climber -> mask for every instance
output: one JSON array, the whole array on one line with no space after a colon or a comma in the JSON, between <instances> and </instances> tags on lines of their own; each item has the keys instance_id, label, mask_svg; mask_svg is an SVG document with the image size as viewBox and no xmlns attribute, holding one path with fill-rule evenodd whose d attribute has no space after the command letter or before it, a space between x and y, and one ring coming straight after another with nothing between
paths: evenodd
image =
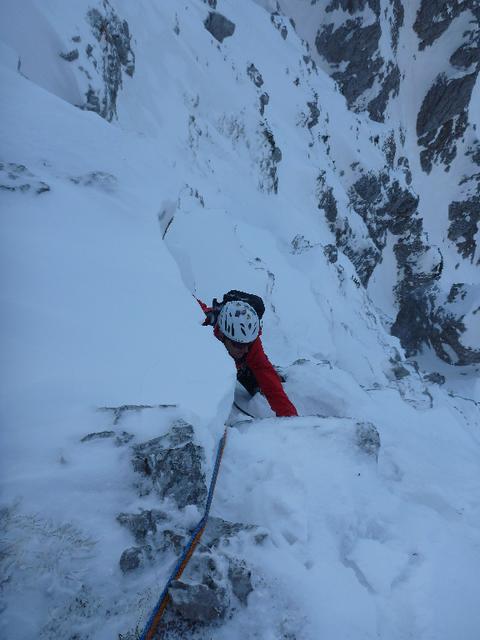
<instances>
[{"instance_id":1,"label":"climber","mask_svg":"<svg viewBox=\"0 0 480 640\"><path fill-rule=\"evenodd\" d=\"M278 417L298 416L296 409L287 396L277 373L265 354L260 337L261 333L261 318L265 309L262 299L258 296L239 291L233 290L225 294L221 303L214 299L211 308L197 298L197 300L206 316L204 325L214 326L214 334L225 346L229 354L235 362L237 370L237 379L252 397L258 390L264 395L272 409Z\"/></svg>"}]
</instances>

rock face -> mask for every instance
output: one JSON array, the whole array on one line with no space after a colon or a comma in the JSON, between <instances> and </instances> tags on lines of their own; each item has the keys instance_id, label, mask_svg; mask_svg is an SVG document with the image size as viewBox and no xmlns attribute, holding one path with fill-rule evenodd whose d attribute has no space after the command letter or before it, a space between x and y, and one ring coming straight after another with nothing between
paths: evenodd
<instances>
[{"instance_id":1,"label":"rock face","mask_svg":"<svg viewBox=\"0 0 480 640\"><path fill-rule=\"evenodd\" d=\"M467 9L471 9L474 14L478 9L478 3L474 0L422 0L413 27L420 39L419 49L422 50L427 46L432 45L448 28L454 19Z\"/></svg>"},{"instance_id":2,"label":"rock face","mask_svg":"<svg viewBox=\"0 0 480 640\"><path fill-rule=\"evenodd\" d=\"M85 87L85 101L77 106L83 109L95 112L110 122L117 117L117 101L118 95L123 85L124 75L132 77L135 70L135 55L131 46L131 36L128 23L115 12L108 0L104 0L87 11L86 19L91 29L92 39L88 42L83 44L80 36L73 36L72 40L80 45L73 49L59 53L60 57L70 64L75 64Z\"/></svg>"},{"instance_id":3,"label":"rock face","mask_svg":"<svg viewBox=\"0 0 480 640\"><path fill-rule=\"evenodd\" d=\"M332 188L326 186L322 175L318 179L319 195L318 208L324 212L330 227L336 238L336 244L350 259L354 265L363 285L367 285L373 271L382 258L382 252L385 247L387 236L387 231L396 236L408 235L413 225L419 223L417 214L418 198L406 185L401 185L397 178L392 181L388 172L384 171L377 174L373 172L363 173L351 186L348 193L351 210L357 214L363 222L364 235L359 243L359 232L355 233L352 223L352 214L340 216Z\"/></svg>"},{"instance_id":4,"label":"rock face","mask_svg":"<svg viewBox=\"0 0 480 640\"><path fill-rule=\"evenodd\" d=\"M194 430L192 425L182 420L175 420L166 435L132 446L132 465L142 479L137 486L141 497L153 489L160 501L161 509L141 509L136 513L120 513L117 517L118 523L129 530L136 544L124 550L119 561L120 569L125 574L143 570L157 562L171 562L172 554L178 558L184 551L195 527L186 528L180 509L193 504L203 509L206 495L205 477L202 470L204 455L203 448L193 444ZM172 582L169 591L171 603L164 617L164 630L171 631L174 637L191 637L192 633L208 626L220 624L225 617L231 616L238 607L247 605L249 594L253 591L252 572L244 560L232 552L233 547L238 548L240 542L248 546L264 544L268 534L255 525L225 521L221 518L209 517L202 537L181 578ZM110 433L106 432L98 437L110 437Z\"/></svg>"},{"instance_id":5,"label":"rock face","mask_svg":"<svg viewBox=\"0 0 480 640\"><path fill-rule=\"evenodd\" d=\"M318 53L317 62L336 82L350 109L386 126L370 139L384 153L385 167L374 171L358 162L340 169L338 156L329 168L341 181L341 188L323 168L317 179L317 204L335 237L335 246L351 260L363 285L367 287L374 272L384 260L387 241L393 246L397 275L391 283L398 309L390 329L400 340L408 355L415 356L426 346L433 348L439 357L447 362L460 365L480 361L478 346L465 343L468 327L477 321L475 303L467 304L472 299L471 286L462 285L468 293L464 300L449 301L451 282L445 278L463 259L480 265L477 242L480 219L480 149L478 133L470 121L472 96L480 68L480 6L476 0L420 0L415 16L405 10L404 0L332 0L325 4L304 1L303 13L310 3L312 16L318 16L318 27L314 37L308 35L310 48ZM411 71L397 54L400 38L405 37L404 43L418 43L418 50L411 52L411 66L423 64L423 52L436 45L452 26L448 52L438 44L437 75L425 81L424 92L413 121L397 122L396 116L386 121L386 115L402 97L399 92L402 83ZM452 199L442 204L446 211L442 240L438 241L438 219L426 221L421 216L432 208L429 196L440 188ZM410 168L418 163L407 143L405 127L416 136L422 174L414 177ZM290 4L279 1L282 9L295 11ZM328 157L330 151L327 135L322 135ZM448 188L438 170L448 174ZM434 235L439 245L435 246L428 238ZM452 252L452 245L458 253L458 261ZM428 182L430 189L422 188Z\"/></svg>"},{"instance_id":6,"label":"rock face","mask_svg":"<svg viewBox=\"0 0 480 640\"><path fill-rule=\"evenodd\" d=\"M400 70L394 61L384 59L381 54L379 45L382 34L380 19L380 0L332 0L326 8L327 15L340 9L344 12L344 19L339 21L337 16L329 23L324 24L318 31L315 40L316 51L331 65L331 75L338 82L350 108L359 111L367 108L371 118L383 123L385 110L390 97L398 95L400 80ZM396 51L398 43L398 32L403 23L404 12L401 0L395 0L390 6L390 39L392 50Z\"/></svg>"},{"instance_id":7,"label":"rock face","mask_svg":"<svg viewBox=\"0 0 480 640\"><path fill-rule=\"evenodd\" d=\"M477 245L475 237L479 229L480 217L480 196L472 196L471 199L461 202L452 202L449 206L449 216L450 225L448 231L448 239L454 241L460 254L465 258L473 262ZM475 264L480 265L480 255Z\"/></svg>"},{"instance_id":8,"label":"rock face","mask_svg":"<svg viewBox=\"0 0 480 640\"><path fill-rule=\"evenodd\" d=\"M205 503L207 492L205 477L203 470L203 449L192 442L194 433L192 425L180 420L174 424L168 434L139 445L134 446L133 466L135 470L143 475L146 481L143 486L147 493L152 487L161 499L170 498L179 509L191 504L203 507Z\"/></svg>"},{"instance_id":9,"label":"rock face","mask_svg":"<svg viewBox=\"0 0 480 640\"><path fill-rule=\"evenodd\" d=\"M261 178L259 186L262 191L278 193L278 182L277 165L282 161L282 154L281 150L277 145L273 134L269 127L264 124L261 129L261 136L263 140L262 148L263 152L260 161L260 172Z\"/></svg>"},{"instance_id":10,"label":"rock face","mask_svg":"<svg viewBox=\"0 0 480 640\"><path fill-rule=\"evenodd\" d=\"M417 127L418 144L426 148L420 154L423 171L430 172L435 160L449 167L458 152L456 142L464 135L468 123L467 110L478 71L459 78L448 79L444 73L440 74L424 99L417 120Z\"/></svg>"},{"instance_id":11,"label":"rock face","mask_svg":"<svg viewBox=\"0 0 480 640\"><path fill-rule=\"evenodd\" d=\"M104 87L101 93L97 92L92 89L87 93L87 101L85 108L95 111L110 122L116 115L116 104L118 92L122 86L122 76L123 72L132 77L135 69L135 56L131 48L131 38L128 23L120 18L113 10L108 2L104 2L104 13L96 9L92 9L88 12L87 16L92 28L92 32L99 45L102 52L102 59L97 61L97 65L101 67L101 73L103 77ZM93 55L93 51L89 51L87 46L87 56Z\"/></svg>"}]
</instances>

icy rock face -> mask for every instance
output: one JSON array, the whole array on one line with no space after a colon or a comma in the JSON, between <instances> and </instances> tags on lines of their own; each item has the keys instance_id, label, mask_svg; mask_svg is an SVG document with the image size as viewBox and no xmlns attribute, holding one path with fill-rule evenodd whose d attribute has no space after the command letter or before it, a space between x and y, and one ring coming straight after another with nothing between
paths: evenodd
<instances>
[{"instance_id":1,"label":"icy rock face","mask_svg":"<svg viewBox=\"0 0 480 640\"><path fill-rule=\"evenodd\" d=\"M448 79L445 73L441 73L424 98L417 120L417 128L418 144L424 148L420 154L423 171L430 172L435 161L449 167L457 153L457 142L465 133L468 123L467 111L478 71L459 78Z\"/></svg>"},{"instance_id":2,"label":"icy rock face","mask_svg":"<svg viewBox=\"0 0 480 640\"><path fill-rule=\"evenodd\" d=\"M193 426L179 419L172 427L168 434L139 445L134 445L134 456L132 461L135 471L140 472L148 481L144 483L144 490L148 493L152 487L161 499L168 497L181 509L190 504L204 506L207 494L205 477L202 467L204 458L203 449L192 442L194 433Z\"/></svg>"},{"instance_id":3,"label":"icy rock face","mask_svg":"<svg viewBox=\"0 0 480 640\"><path fill-rule=\"evenodd\" d=\"M315 41L316 50L331 66L331 75L338 83L347 100L349 107L357 111L367 109L371 118L379 122L384 122L384 114L389 98L398 94L400 82L400 71L394 60L385 60L380 53L379 43L382 33L380 21L380 0L332 0L326 8L327 13L337 12L339 9L345 13L339 23L338 13L318 30ZM404 12L401 0L396 0L391 4L390 29L390 39L392 51L396 52L398 41L398 32L403 23Z\"/></svg>"},{"instance_id":4,"label":"icy rock face","mask_svg":"<svg viewBox=\"0 0 480 640\"><path fill-rule=\"evenodd\" d=\"M479 229L480 217L480 196L473 196L468 200L457 202L452 202L449 206L449 217L450 225L448 231L448 238L454 241L460 254L465 258L469 259L473 262L477 245L475 237ZM476 264L480 264L480 257Z\"/></svg>"},{"instance_id":5,"label":"icy rock face","mask_svg":"<svg viewBox=\"0 0 480 640\"><path fill-rule=\"evenodd\" d=\"M480 362L480 349L464 344L462 337L466 329L459 301L468 297L472 299L478 294L477 287L460 283L452 285L449 294L445 297L440 288L435 282L437 277L434 271L413 276L411 280L407 277L397 286L397 294L401 303L400 310L392 327L392 333L400 339L408 356L414 356L421 348L423 344L430 344L440 358L450 364L463 366ZM412 288L410 282L414 283Z\"/></svg>"},{"instance_id":6,"label":"icy rock face","mask_svg":"<svg viewBox=\"0 0 480 640\"><path fill-rule=\"evenodd\" d=\"M480 149L477 141L466 143L465 136L472 127L467 116L472 94L480 69L480 8L476 0L438 2L422 1L413 27L420 39L419 50L433 45L462 14L469 18L468 27L461 34L462 39L443 70L436 78L425 96L418 115L416 125L419 145L423 148L420 154L421 164L424 171L430 173L434 164L439 164L448 172L456 157L463 155L473 174L464 176L459 184L463 200L457 199L450 204L448 237L456 243L458 251L463 257L473 259L476 248L474 237L478 229L480 210L478 194L480 179L478 172L474 173L474 167L480 165Z\"/></svg>"},{"instance_id":7,"label":"icy rock face","mask_svg":"<svg viewBox=\"0 0 480 640\"><path fill-rule=\"evenodd\" d=\"M419 49L422 50L427 46L432 45L448 28L454 19L458 17L465 9L470 9L474 14L478 9L478 3L474 0L422 0L413 27L420 39Z\"/></svg>"},{"instance_id":8,"label":"icy rock face","mask_svg":"<svg viewBox=\"0 0 480 640\"><path fill-rule=\"evenodd\" d=\"M409 357L418 354L425 345L433 347L439 357L449 363L461 365L478 361L478 347L461 342L470 324L475 322L475 304L466 312L466 305L448 301L451 282L444 284L444 277L453 267L449 241L453 242L461 259L479 263L477 241L480 221L480 147L477 133L469 120L472 95L480 67L480 8L475 0L420 1L413 16L405 13L406 4L400 0L331 0L323 10L312 1L312 15L318 15L320 24L315 36L308 35L319 56L318 63L335 79L351 110L366 113L372 120L383 123L387 112L394 116L402 81L410 72L398 50L399 41L414 44L411 63L418 66L448 29L453 36L443 60L443 44L438 44L437 73L423 87L424 94L412 121L396 125L393 118L389 118L389 127L370 139L384 153L385 163L383 169L372 170L358 162L351 164L352 175L343 185L348 197L348 209L338 203L333 180L322 170L317 180L317 203L335 236L335 244L352 262L363 285L368 286L373 273L384 260L387 240L393 234L397 276L392 286L398 307L391 330L400 340ZM430 242L432 222L426 223L422 216L431 206L429 198L443 177L431 177L435 166L452 175L448 179L451 202L445 204L448 222L442 230L443 241L437 247ZM421 175L413 175L411 167L417 164L406 142L405 125L417 137ZM284 2L283 9L295 11L294 4ZM430 188L419 189L426 180Z\"/></svg>"},{"instance_id":9,"label":"icy rock face","mask_svg":"<svg viewBox=\"0 0 480 640\"><path fill-rule=\"evenodd\" d=\"M135 70L135 55L131 46L131 36L127 21L121 19L107 0L103 0L97 6L92 8L87 12L86 19L90 26L93 39L89 42L83 43L80 36L73 36L72 40L78 45L70 51L59 52L62 59L77 66L79 74L85 84L85 102L76 106L94 112L111 122L117 115L117 99L119 91L122 87L124 74L132 77Z\"/></svg>"},{"instance_id":10,"label":"icy rock face","mask_svg":"<svg viewBox=\"0 0 480 640\"><path fill-rule=\"evenodd\" d=\"M340 216L332 189L325 185L324 178L321 174L318 180L319 195L318 208L324 212L330 227L336 238L336 244L350 259L356 268L362 284L366 286L376 266L381 260L387 237L387 231L401 238L411 235L412 226L421 225L417 214L418 198L407 185L401 185L398 179L392 179L387 171L376 173L372 172L362 173L350 188L348 193L351 210L348 215ZM367 232L360 243L358 233L353 232L351 220L352 211L359 215L363 221Z\"/></svg>"}]
</instances>

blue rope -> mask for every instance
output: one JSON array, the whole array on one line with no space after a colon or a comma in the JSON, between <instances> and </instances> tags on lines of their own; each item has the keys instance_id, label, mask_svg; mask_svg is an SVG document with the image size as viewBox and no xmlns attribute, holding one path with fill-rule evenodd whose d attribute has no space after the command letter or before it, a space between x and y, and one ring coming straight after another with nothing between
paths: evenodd
<instances>
[{"instance_id":1,"label":"blue rope","mask_svg":"<svg viewBox=\"0 0 480 640\"><path fill-rule=\"evenodd\" d=\"M141 636L139 640L146 640L148 634L151 630L158 612L168 594L168 591L172 582L181 571L183 571L182 567L196 539L206 526L212 502L220 465L226 441L227 430L226 428L218 446L215 463L209 488L204 515L194 529L186 546L169 577L165 586L152 612Z\"/></svg>"}]
</instances>

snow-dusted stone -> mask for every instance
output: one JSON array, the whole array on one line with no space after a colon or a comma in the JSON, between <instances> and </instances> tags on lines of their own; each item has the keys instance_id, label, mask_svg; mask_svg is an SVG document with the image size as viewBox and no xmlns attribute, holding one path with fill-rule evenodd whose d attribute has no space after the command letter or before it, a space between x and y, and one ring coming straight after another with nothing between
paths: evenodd
<instances>
[{"instance_id":1,"label":"snow-dusted stone","mask_svg":"<svg viewBox=\"0 0 480 640\"><path fill-rule=\"evenodd\" d=\"M252 535L252 541L256 544L262 544L268 536L266 532L261 530L258 526L250 524L238 523L234 523L226 521L221 518L210 516L202 538L202 543L210 548L222 545L228 546L230 539L243 531L248 532Z\"/></svg>"},{"instance_id":2,"label":"snow-dusted stone","mask_svg":"<svg viewBox=\"0 0 480 640\"><path fill-rule=\"evenodd\" d=\"M141 510L141 512L137 514L120 513L117 517L117 521L122 525L127 527L135 537L135 541L139 544L144 543L147 536L157 534L158 525L168 520L168 515L159 510Z\"/></svg>"},{"instance_id":3,"label":"snow-dusted stone","mask_svg":"<svg viewBox=\"0 0 480 640\"><path fill-rule=\"evenodd\" d=\"M230 604L227 592L224 588L215 585L210 587L204 584L192 584L178 580L172 582L169 592L171 600L171 607L173 611L187 621L198 623L210 623L218 622L224 619Z\"/></svg>"},{"instance_id":4,"label":"snow-dusted stone","mask_svg":"<svg viewBox=\"0 0 480 640\"><path fill-rule=\"evenodd\" d=\"M265 92L264 92L260 95L259 99L260 103L260 115L264 115L265 108L269 103L269 94Z\"/></svg>"},{"instance_id":5,"label":"snow-dusted stone","mask_svg":"<svg viewBox=\"0 0 480 640\"><path fill-rule=\"evenodd\" d=\"M70 178L71 182L78 185L90 187L96 187L111 194L116 190L118 182L116 177L108 172L98 171L93 171L83 175Z\"/></svg>"},{"instance_id":6,"label":"snow-dusted stone","mask_svg":"<svg viewBox=\"0 0 480 640\"><path fill-rule=\"evenodd\" d=\"M88 434L81 439L82 443L89 442L95 440L114 438L114 441L117 446L121 446L127 444L134 438L133 434L123 431L117 434L117 432L110 430L106 430L101 432L96 432Z\"/></svg>"},{"instance_id":7,"label":"snow-dusted stone","mask_svg":"<svg viewBox=\"0 0 480 640\"><path fill-rule=\"evenodd\" d=\"M282 150L277 146L273 132L266 126L261 128L261 134L263 138L263 145L265 153L260 162L260 170L261 174L260 185L260 189L268 193L271 192L278 193L278 181L277 166L282 160Z\"/></svg>"},{"instance_id":8,"label":"snow-dusted stone","mask_svg":"<svg viewBox=\"0 0 480 640\"><path fill-rule=\"evenodd\" d=\"M225 38L232 36L235 30L235 24L223 15L217 12L210 12L204 23L205 27L214 38L221 43L222 43Z\"/></svg>"},{"instance_id":9,"label":"snow-dusted stone","mask_svg":"<svg viewBox=\"0 0 480 640\"><path fill-rule=\"evenodd\" d=\"M121 570L124 574L135 570L145 565L147 560L148 560L150 549L149 547L132 547L125 550L122 554L119 562Z\"/></svg>"},{"instance_id":10,"label":"snow-dusted stone","mask_svg":"<svg viewBox=\"0 0 480 640\"><path fill-rule=\"evenodd\" d=\"M7 191L25 193L30 192L40 194L50 191L50 186L44 182L37 180L33 174L29 171L25 165L13 163L0 162L0 191Z\"/></svg>"},{"instance_id":11,"label":"snow-dusted stone","mask_svg":"<svg viewBox=\"0 0 480 640\"><path fill-rule=\"evenodd\" d=\"M234 594L243 605L247 605L248 596L253 590L251 579L251 572L248 568L245 562L237 559L231 559L228 571L228 577L231 583L233 592Z\"/></svg>"},{"instance_id":12,"label":"snow-dusted stone","mask_svg":"<svg viewBox=\"0 0 480 640\"><path fill-rule=\"evenodd\" d=\"M378 461L378 454L380 447L380 437L377 428L370 422L358 422L355 426L355 438L357 446L368 455L373 457Z\"/></svg>"},{"instance_id":13,"label":"snow-dusted stone","mask_svg":"<svg viewBox=\"0 0 480 640\"><path fill-rule=\"evenodd\" d=\"M164 529L156 536L157 542L157 551L164 553L172 550L178 557L186 546L188 538L186 532L181 532L178 530Z\"/></svg>"},{"instance_id":14,"label":"snow-dusted stone","mask_svg":"<svg viewBox=\"0 0 480 640\"><path fill-rule=\"evenodd\" d=\"M323 250L325 255L329 262L333 264L337 262L338 258L338 251L336 246L332 244L326 244Z\"/></svg>"},{"instance_id":15,"label":"snow-dusted stone","mask_svg":"<svg viewBox=\"0 0 480 640\"><path fill-rule=\"evenodd\" d=\"M431 372L433 373L426 374L423 378L432 383L440 385L442 385L446 382L445 376L437 372Z\"/></svg>"},{"instance_id":16,"label":"snow-dusted stone","mask_svg":"<svg viewBox=\"0 0 480 640\"><path fill-rule=\"evenodd\" d=\"M247 70L247 74L257 88L260 88L264 83L263 77L259 71L253 63L252 63L248 66Z\"/></svg>"},{"instance_id":17,"label":"snow-dusted stone","mask_svg":"<svg viewBox=\"0 0 480 640\"><path fill-rule=\"evenodd\" d=\"M67 52L62 52L59 54L61 58L69 62L71 62L79 58L79 53L78 49L74 49Z\"/></svg>"},{"instance_id":18,"label":"snow-dusted stone","mask_svg":"<svg viewBox=\"0 0 480 640\"><path fill-rule=\"evenodd\" d=\"M204 459L203 449L192 442L194 433L192 425L178 419L172 426L170 432L165 435L133 447L134 454L132 461L134 469L150 480L152 486L161 499L168 498L172 499L180 510L187 505L194 504L203 507L205 503L207 492L205 477L202 467Z\"/></svg>"},{"instance_id":19,"label":"snow-dusted stone","mask_svg":"<svg viewBox=\"0 0 480 640\"><path fill-rule=\"evenodd\" d=\"M115 437L115 431L107 430L104 431L91 433L81 438L81 442L89 442L93 440L106 439Z\"/></svg>"}]
</instances>

